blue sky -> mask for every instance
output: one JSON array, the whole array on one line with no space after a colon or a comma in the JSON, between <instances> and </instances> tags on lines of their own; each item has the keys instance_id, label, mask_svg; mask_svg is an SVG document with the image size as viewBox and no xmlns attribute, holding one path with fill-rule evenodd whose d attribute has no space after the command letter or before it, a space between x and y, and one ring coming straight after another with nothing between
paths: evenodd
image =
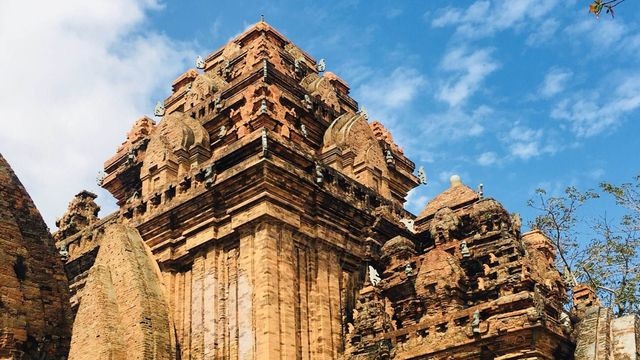
<instances>
[{"instance_id":1,"label":"blue sky","mask_svg":"<svg viewBox=\"0 0 640 360\"><path fill-rule=\"evenodd\" d=\"M6 85L0 91L1 124L0 149L22 179L51 227L73 195L83 188L99 192L104 215L114 209L113 201L95 185L95 174L114 151L138 116L152 114L153 104L169 94L171 81L193 64L194 57L214 51L265 14L265 20L314 57L326 59L328 69L350 83L352 97L367 109L371 119L382 121L415 164L425 167L430 182L412 191L406 207L416 213L435 195L448 187L449 176L458 173L471 188L483 182L486 195L499 199L511 211L532 218L525 202L539 186L557 194L569 184L583 189L596 187L600 181L625 182L640 173L640 119L640 2L628 0L619 6L615 20L605 15L599 21L587 12L589 1L531 0L485 1L342 1L338 2L262 1L231 2L126 0L69 2L39 6L39 11L29 11L29 3L17 0L0 3L0 48L1 77ZM617 213L608 201L595 201L588 216Z\"/></svg>"}]
</instances>

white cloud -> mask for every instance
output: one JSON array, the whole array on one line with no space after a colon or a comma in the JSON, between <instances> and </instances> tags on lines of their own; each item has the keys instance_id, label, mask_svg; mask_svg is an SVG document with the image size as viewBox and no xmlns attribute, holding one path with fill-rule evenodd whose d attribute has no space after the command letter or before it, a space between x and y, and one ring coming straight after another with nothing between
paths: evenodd
<instances>
[{"instance_id":1,"label":"white cloud","mask_svg":"<svg viewBox=\"0 0 640 360\"><path fill-rule=\"evenodd\" d=\"M591 137L607 131L611 131L618 127L626 118L629 113L640 108L640 74L627 74L624 79L620 80L613 91L606 91L583 93L578 93L566 99L559 101L551 112L551 117L569 122L572 131L579 137Z\"/></svg>"},{"instance_id":2,"label":"white cloud","mask_svg":"<svg viewBox=\"0 0 640 360\"><path fill-rule=\"evenodd\" d=\"M477 161L479 165L484 166L490 166L498 162L498 157L496 153L495 152L487 151L489 152L484 152L479 156Z\"/></svg>"},{"instance_id":3,"label":"white cloud","mask_svg":"<svg viewBox=\"0 0 640 360\"><path fill-rule=\"evenodd\" d=\"M566 27L565 32L575 40L581 42L586 40L591 41L595 49L598 49L598 51L607 50L611 47L620 43L623 38L629 31L625 23L619 20L603 19L600 21L594 21L592 17L586 17L577 22ZM597 33L597 37L593 35Z\"/></svg>"},{"instance_id":4,"label":"white cloud","mask_svg":"<svg viewBox=\"0 0 640 360\"><path fill-rule=\"evenodd\" d=\"M556 5L559 0L500 0L496 1L478 0L465 9L449 7L440 12L438 16L431 22L432 27L441 27L452 26L456 27L456 34L463 37L472 38L491 36L498 32L513 28L518 28L531 21L536 22L551 11Z\"/></svg>"},{"instance_id":5,"label":"white cloud","mask_svg":"<svg viewBox=\"0 0 640 360\"><path fill-rule=\"evenodd\" d=\"M609 69L614 61L634 61L637 63L640 58L640 32L635 24L628 24L619 18L612 19L608 17L602 17L598 22L588 18L579 21L566 27L564 33L568 34L572 43L580 47L581 54L585 52L584 49L585 45L590 45L590 51L586 54L590 56L609 58L607 59Z\"/></svg>"},{"instance_id":6,"label":"white cloud","mask_svg":"<svg viewBox=\"0 0 640 360\"><path fill-rule=\"evenodd\" d=\"M362 84L356 89L357 97L361 105L366 107L371 117L377 119L392 121L392 112L406 105L414 100L419 91L426 83L424 76L415 69L404 67L398 67L391 72L388 76L379 76L375 77L370 81Z\"/></svg>"},{"instance_id":7,"label":"white cloud","mask_svg":"<svg viewBox=\"0 0 640 360\"><path fill-rule=\"evenodd\" d=\"M547 98L555 95L561 92L565 89L567 81L571 78L573 74L570 70L555 68L553 68L546 74L543 82L540 87L539 92L542 96Z\"/></svg>"},{"instance_id":8,"label":"white cloud","mask_svg":"<svg viewBox=\"0 0 640 360\"><path fill-rule=\"evenodd\" d=\"M164 35L144 29L146 12L160 8L154 0L122 0L47 2L39 3L37 11L33 11L31 2L17 1L3 1L0 6L0 76L4 84L0 91L1 124L0 149L24 183L49 225L65 211L68 201L81 189L98 190L94 177L105 159L112 155L137 117L150 113L155 101L167 95L173 78L190 66L195 53L189 46L173 41ZM103 203L107 192L101 191Z\"/></svg>"},{"instance_id":9,"label":"white cloud","mask_svg":"<svg viewBox=\"0 0 640 360\"><path fill-rule=\"evenodd\" d=\"M499 64L491 56L492 51L489 49L482 49L471 51L464 47L456 47L445 54L441 61L440 67L445 71L454 73L452 78L441 86L436 96L440 100L446 102L453 107L462 103L477 91L480 85L487 76L499 68Z\"/></svg>"},{"instance_id":10,"label":"white cloud","mask_svg":"<svg viewBox=\"0 0 640 360\"><path fill-rule=\"evenodd\" d=\"M386 9L385 14L386 18L390 19L394 19L403 14L403 9L399 8L392 8L387 10Z\"/></svg>"},{"instance_id":11,"label":"white cloud","mask_svg":"<svg viewBox=\"0 0 640 360\"><path fill-rule=\"evenodd\" d=\"M481 106L468 113L457 108L453 108L446 112L431 114L422 122L422 128L419 132L429 139L426 143L421 143L421 147L434 147L444 143L451 144L454 142L482 135L485 130L484 123L488 121L490 116L494 111L486 106Z\"/></svg>"},{"instance_id":12,"label":"white cloud","mask_svg":"<svg viewBox=\"0 0 640 360\"><path fill-rule=\"evenodd\" d=\"M508 148L512 157L516 159L520 159L525 160L543 155L544 154L553 154L559 151L559 146L553 143L553 142L545 133L543 129L533 129L523 125L516 123L502 139L502 140Z\"/></svg>"},{"instance_id":13,"label":"white cloud","mask_svg":"<svg viewBox=\"0 0 640 360\"><path fill-rule=\"evenodd\" d=\"M606 173L606 171L604 169L600 168L596 168L587 172L587 176L591 179L595 181L601 180L604 176Z\"/></svg>"},{"instance_id":14,"label":"white cloud","mask_svg":"<svg viewBox=\"0 0 640 360\"><path fill-rule=\"evenodd\" d=\"M553 18L545 20L538 26L536 30L529 35L526 40L526 44L529 46L539 46L544 44L552 40L560 26L559 21Z\"/></svg>"},{"instance_id":15,"label":"white cloud","mask_svg":"<svg viewBox=\"0 0 640 360\"><path fill-rule=\"evenodd\" d=\"M410 211L416 213L420 213L421 209L425 207L427 203L429 198L424 193L424 187L417 187L410 190L407 195L406 200L405 207Z\"/></svg>"},{"instance_id":16,"label":"white cloud","mask_svg":"<svg viewBox=\"0 0 640 360\"><path fill-rule=\"evenodd\" d=\"M403 106L413 99L421 86L425 84L424 76L415 69L403 67L397 67L389 76L377 77L374 81L361 85L358 91L363 100L361 101L374 102L380 104L387 108L394 109Z\"/></svg>"}]
</instances>

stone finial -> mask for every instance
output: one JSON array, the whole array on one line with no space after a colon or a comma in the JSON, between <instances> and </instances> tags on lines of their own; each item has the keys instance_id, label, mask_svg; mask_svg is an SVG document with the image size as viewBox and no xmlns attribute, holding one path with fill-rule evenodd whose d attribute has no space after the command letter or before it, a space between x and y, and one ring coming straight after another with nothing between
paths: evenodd
<instances>
[{"instance_id":1,"label":"stone finial","mask_svg":"<svg viewBox=\"0 0 640 360\"><path fill-rule=\"evenodd\" d=\"M385 160L388 166L393 166L395 165L395 159L390 149L386 149L385 152Z\"/></svg>"},{"instance_id":2,"label":"stone finial","mask_svg":"<svg viewBox=\"0 0 640 360\"><path fill-rule=\"evenodd\" d=\"M460 245L461 253L462 257L465 258L469 258L471 255L467 244L466 241L463 240Z\"/></svg>"},{"instance_id":3,"label":"stone finial","mask_svg":"<svg viewBox=\"0 0 640 360\"><path fill-rule=\"evenodd\" d=\"M413 269L410 263L407 263L405 266L404 270L406 275L409 276L413 275Z\"/></svg>"},{"instance_id":4,"label":"stone finial","mask_svg":"<svg viewBox=\"0 0 640 360\"><path fill-rule=\"evenodd\" d=\"M463 184L459 175L455 175L455 174L450 177L450 187L454 187L459 186Z\"/></svg>"},{"instance_id":5,"label":"stone finial","mask_svg":"<svg viewBox=\"0 0 640 360\"><path fill-rule=\"evenodd\" d=\"M267 103L265 99L264 98L261 102L260 108L259 110L260 114L266 114L268 109Z\"/></svg>"},{"instance_id":6,"label":"stone finial","mask_svg":"<svg viewBox=\"0 0 640 360\"><path fill-rule=\"evenodd\" d=\"M266 128L264 128L263 127L261 136L262 152L262 156L265 157L268 155L268 134Z\"/></svg>"},{"instance_id":7,"label":"stone finial","mask_svg":"<svg viewBox=\"0 0 640 360\"><path fill-rule=\"evenodd\" d=\"M205 63L204 59L200 56L198 56L195 61L195 65L197 69L201 69L201 70L205 68Z\"/></svg>"},{"instance_id":8,"label":"stone finial","mask_svg":"<svg viewBox=\"0 0 640 360\"><path fill-rule=\"evenodd\" d=\"M62 246L59 251L60 259L64 262L66 262L69 258L69 253L66 244Z\"/></svg>"},{"instance_id":9,"label":"stone finial","mask_svg":"<svg viewBox=\"0 0 640 360\"><path fill-rule=\"evenodd\" d=\"M377 270L373 267L369 265L368 268L368 279L372 286L377 286L381 279L379 274Z\"/></svg>"},{"instance_id":10,"label":"stone finial","mask_svg":"<svg viewBox=\"0 0 640 360\"><path fill-rule=\"evenodd\" d=\"M480 313L477 309L473 314L473 318L471 324L473 334L479 334L480 332L480 326L481 320Z\"/></svg>"},{"instance_id":11,"label":"stone finial","mask_svg":"<svg viewBox=\"0 0 640 360\"><path fill-rule=\"evenodd\" d=\"M317 71L320 72L324 72L326 69L326 64L325 59L320 59L320 60L317 65Z\"/></svg>"},{"instance_id":12,"label":"stone finial","mask_svg":"<svg viewBox=\"0 0 640 360\"><path fill-rule=\"evenodd\" d=\"M363 105L358 112L358 115L364 116L362 117L366 120L370 119L369 118L368 113L365 107Z\"/></svg>"},{"instance_id":13,"label":"stone finial","mask_svg":"<svg viewBox=\"0 0 640 360\"><path fill-rule=\"evenodd\" d=\"M163 103L164 102L158 101L154 109L154 115L158 117L160 117L164 116L165 112L165 107Z\"/></svg>"},{"instance_id":14,"label":"stone finial","mask_svg":"<svg viewBox=\"0 0 640 360\"><path fill-rule=\"evenodd\" d=\"M418 171L418 175L417 175L420 182L420 184L426 185L427 183L427 178L426 173L424 169L425 168L421 166Z\"/></svg>"},{"instance_id":15,"label":"stone finial","mask_svg":"<svg viewBox=\"0 0 640 360\"><path fill-rule=\"evenodd\" d=\"M312 110L313 108L313 103L309 95L307 94L304 95L304 99L303 101L307 110Z\"/></svg>"},{"instance_id":16,"label":"stone finial","mask_svg":"<svg viewBox=\"0 0 640 360\"><path fill-rule=\"evenodd\" d=\"M324 173L321 164L317 163L316 162L315 166L316 184L322 184L324 181Z\"/></svg>"}]
</instances>

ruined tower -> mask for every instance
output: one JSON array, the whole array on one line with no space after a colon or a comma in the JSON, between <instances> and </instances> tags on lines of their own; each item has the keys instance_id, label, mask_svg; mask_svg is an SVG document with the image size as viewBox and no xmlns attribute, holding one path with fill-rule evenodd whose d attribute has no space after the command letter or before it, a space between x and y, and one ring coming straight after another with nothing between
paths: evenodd
<instances>
[{"instance_id":1,"label":"ruined tower","mask_svg":"<svg viewBox=\"0 0 640 360\"><path fill-rule=\"evenodd\" d=\"M349 95L349 85L262 20L206 58L198 58L197 69L188 70L173 82L171 95L156 107L158 122L142 116L135 124L114 156L105 162L102 184L118 201L119 211L101 219L96 218L92 194L79 193L60 222L63 226L56 236L58 247L65 250L75 319L70 358L183 359L559 359L570 358L574 348L563 320L564 285L553 265L553 249L541 233L521 234L519 221L493 199L484 199L454 177L451 188L431 201L417 218L402 208L408 191L420 183L413 165L380 122L371 122Z\"/></svg>"},{"instance_id":2,"label":"ruined tower","mask_svg":"<svg viewBox=\"0 0 640 360\"><path fill-rule=\"evenodd\" d=\"M71 332L68 289L67 282L60 259L46 225L25 189L5 159L0 154L0 359L60 359L65 357L68 351Z\"/></svg>"}]
</instances>

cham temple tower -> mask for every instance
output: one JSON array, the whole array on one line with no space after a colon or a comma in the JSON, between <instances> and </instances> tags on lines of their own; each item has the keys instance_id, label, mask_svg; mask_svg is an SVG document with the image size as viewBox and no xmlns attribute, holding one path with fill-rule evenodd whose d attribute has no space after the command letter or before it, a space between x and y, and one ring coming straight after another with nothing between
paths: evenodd
<instances>
[{"instance_id":1,"label":"cham temple tower","mask_svg":"<svg viewBox=\"0 0 640 360\"><path fill-rule=\"evenodd\" d=\"M423 180L414 175L415 167L380 122L371 122L350 96L348 84L262 20L177 78L172 85L172 94L154 110L159 122L146 117L139 118L113 156L105 162L101 185L117 199L119 210L99 219L95 194L81 190L56 224L59 230L51 237L33 204L4 159L0 161L0 359L180 359L340 359L373 360L400 359L547 360L551 359L606 360L639 359L638 322L634 316L614 319L609 309L600 306L594 292L586 286L573 287L573 309L567 309L567 284L554 266L555 250L550 240L537 230L521 234L520 218L507 212L501 204L467 187L454 175L449 188L431 200L417 217L402 208L408 192Z\"/></svg>"}]
</instances>

